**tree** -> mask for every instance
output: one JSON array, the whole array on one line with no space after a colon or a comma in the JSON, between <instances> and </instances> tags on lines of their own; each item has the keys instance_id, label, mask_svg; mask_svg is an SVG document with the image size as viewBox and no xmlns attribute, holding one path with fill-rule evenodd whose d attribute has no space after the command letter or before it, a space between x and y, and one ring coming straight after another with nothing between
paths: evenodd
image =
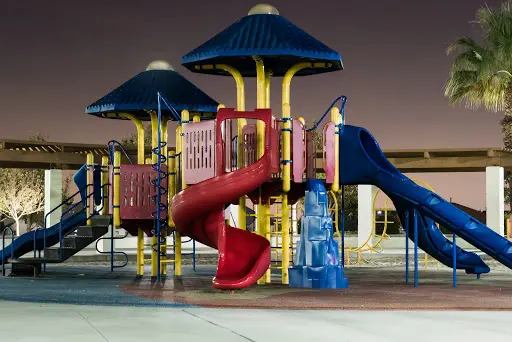
<instances>
[{"instance_id":1,"label":"tree","mask_svg":"<svg viewBox=\"0 0 512 342\"><path fill-rule=\"evenodd\" d=\"M16 229L16 234L20 236L20 220L28 215L42 211L44 207L44 176L32 169L0 169L0 212L15 221Z\"/></svg>"},{"instance_id":2,"label":"tree","mask_svg":"<svg viewBox=\"0 0 512 342\"><path fill-rule=\"evenodd\" d=\"M345 220L347 224L347 227L354 227L354 229L357 229L357 218L358 200L358 196L357 185L346 185L345 188ZM315 141L316 149L320 151L323 147L323 134L318 132L319 131L315 130L311 132ZM304 204L304 200L302 199L298 202L297 209L297 214L298 218L302 216L303 212ZM339 209L341 210L342 197L342 193L341 191L336 194L336 200L338 204ZM317 177L321 178L325 178L325 174L318 174ZM315 125L318 121L314 118L311 124ZM333 201L330 195L329 197L330 201ZM355 225L350 223L354 223L355 221ZM320 127L317 129L321 129Z\"/></svg>"},{"instance_id":3,"label":"tree","mask_svg":"<svg viewBox=\"0 0 512 342\"><path fill-rule=\"evenodd\" d=\"M135 132L121 139L121 143L125 149L133 149L137 148L138 137L136 132ZM147 148L151 148L152 144L152 136L151 125L147 124L144 128L144 139L145 147Z\"/></svg>"},{"instance_id":4,"label":"tree","mask_svg":"<svg viewBox=\"0 0 512 342\"><path fill-rule=\"evenodd\" d=\"M26 217L29 231L37 227L45 227L44 217L46 213L42 210L29 215ZM70 196L69 192L69 188L72 181L72 177L68 176L63 179L62 198L62 203ZM62 206L62 212L64 212L74 203L67 203ZM37 171L42 171L43 186L44 184L44 171L39 170Z\"/></svg>"},{"instance_id":5,"label":"tree","mask_svg":"<svg viewBox=\"0 0 512 342\"><path fill-rule=\"evenodd\" d=\"M493 9L487 6L480 9L476 12L476 18L473 22L481 32L480 43L468 36L461 37L448 47L447 54L455 54L453 63L445 89L445 95L452 104L463 103L467 108L475 109L483 107L487 110L493 112L504 112L501 120L503 141L506 150L512 151L512 5L512 1L508 0L502 3L500 9ZM509 188L506 193L508 202L512 203L512 195L510 189L511 173L506 173L506 180Z\"/></svg>"}]
</instances>

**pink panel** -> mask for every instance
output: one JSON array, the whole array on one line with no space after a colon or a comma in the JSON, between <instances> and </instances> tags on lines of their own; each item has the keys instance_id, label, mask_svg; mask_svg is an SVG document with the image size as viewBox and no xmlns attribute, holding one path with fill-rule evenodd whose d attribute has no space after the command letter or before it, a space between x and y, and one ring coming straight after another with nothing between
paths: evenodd
<instances>
[{"instance_id":1,"label":"pink panel","mask_svg":"<svg viewBox=\"0 0 512 342\"><path fill-rule=\"evenodd\" d=\"M303 175L306 168L306 135L305 128L299 120L295 119L292 122L292 161L293 181L296 183L303 183Z\"/></svg>"},{"instance_id":2,"label":"pink panel","mask_svg":"<svg viewBox=\"0 0 512 342\"><path fill-rule=\"evenodd\" d=\"M215 176L215 121L213 120L194 123L184 124L185 143L184 150L185 172L185 179L187 184L195 184Z\"/></svg>"},{"instance_id":3,"label":"pink panel","mask_svg":"<svg viewBox=\"0 0 512 342\"><path fill-rule=\"evenodd\" d=\"M306 151L306 178L311 179L316 179L316 168L317 152L315 134L312 132L306 132L306 142L307 146Z\"/></svg>"},{"instance_id":4,"label":"pink panel","mask_svg":"<svg viewBox=\"0 0 512 342\"><path fill-rule=\"evenodd\" d=\"M335 123L329 122L324 126L323 133L323 168L326 174L326 182L330 184L334 183L335 169Z\"/></svg>"},{"instance_id":5,"label":"pink panel","mask_svg":"<svg viewBox=\"0 0 512 342\"><path fill-rule=\"evenodd\" d=\"M281 126L279 121L272 117L272 125L273 125L271 133L271 173L278 173L280 169L281 155L280 146Z\"/></svg>"},{"instance_id":6,"label":"pink panel","mask_svg":"<svg viewBox=\"0 0 512 342\"><path fill-rule=\"evenodd\" d=\"M257 154L257 137L256 132L257 132L255 123L250 125L245 125L243 128L243 165L246 166L253 164L257 159L256 152Z\"/></svg>"},{"instance_id":7,"label":"pink panel","mask_svg":"<svg viewBox=\"0 0 512 342\"><path fill-rule=\"evenodd\" d=\"M156 205L152 200L152 196L157 195L157 188L150 182L157 177L156 171L152 169L151 165L137 165L127 164L121 166L120 173L120 213L121 219L152 219L152 213L156 211ZM167 178L161 179L161 186L167 188ZM163 204L167 204L167 196L162 194L161 199ZM167 210L161 212L161 218L167 218ZM166 166L162 165L162 171L167 172Z\"/></svg>"}]
</instances>

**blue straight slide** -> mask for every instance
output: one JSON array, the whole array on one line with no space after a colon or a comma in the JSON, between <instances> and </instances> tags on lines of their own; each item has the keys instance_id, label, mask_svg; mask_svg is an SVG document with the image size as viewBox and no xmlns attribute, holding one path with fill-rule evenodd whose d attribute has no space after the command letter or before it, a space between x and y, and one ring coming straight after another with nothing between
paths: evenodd
<instances>
[{"instance_id":1,"label":"blue straight slide","mask_svg":"<svg viewBox=\"0 0 512 342\"><path fill-rule=\"evenodd\" d=\"M2 252L0 249L0 264L7 263L8 259L18 258L30 252L34 251L34 248L39 251L44 249L44 238L45 234L43 230L39 230L35 232L33 231L23 234L14 240L12 246L7 244L9 240L7 236L6 241L6 246L2 256ZM86 212L82 210L76 213L69 213L67 218L62 220L62 237L76 230L80 225L85 223L86 219ZM87 169L85 164L81 169L78 170L74 177L74 182L80 190L80 195L82 204L85 204L86 193L85 192L87 182L86 178L87 174ZM59 236L60 222L46 229L46 247L50 247L58 243L59 243ZM0 248L2 248L2 243L0 238Z\"/></svg>"},{"instance_id":2,"label":"blue straight slide","mask_svg":"<svg viewBox=\"0 0 512 342\"><path fill-rule=\"evenodd\" d=\"M439 223L474 246L508 267L512 269L512 243L463 211L459 209L433 192L418 185L404 175L389 162L372 135L364 128L348 125L343 127L340 136L340 183L345 185L368 184L377 186L392 199L403 223L405 223L405 212L414 209L418 211L418 246L426 252L448 266L452 266L451 244L435 226L434 221ZM473 273L477 274L489 272L489 267L475 254L457 248L457 268L465 269L467 273ZM413 238L413 224L403 225L409 227L409 237Z\"/></svg>"},{"instance_id":3,"label":"blue straight slide","mask_svg":"<svg viewBox=\"0 0 512 342\"><path fill-rule=\"evenodd\" d=\"M31 231L23 234L14 240L13 246L7 245L7 239L5 249L3 253L3 260L2 257L2 253L0 250L0 264L6 264L9 258L10 259L18 258L30 252L34 251L34 243L37 251L38 250L44 250L44 230L38 230L37 232ZM77 227L84 223L86 219L86 215L84 211L82 211L62 221L62 235L64 236L77 229ZM58 223L47 229L46 234L46 247L50 247L58 243L59 243L59 229L60 223ZM1 247L1 241L0 243L0 249ZM34 242L34 237L36 241Z\"/></svg>"}]
</instances>

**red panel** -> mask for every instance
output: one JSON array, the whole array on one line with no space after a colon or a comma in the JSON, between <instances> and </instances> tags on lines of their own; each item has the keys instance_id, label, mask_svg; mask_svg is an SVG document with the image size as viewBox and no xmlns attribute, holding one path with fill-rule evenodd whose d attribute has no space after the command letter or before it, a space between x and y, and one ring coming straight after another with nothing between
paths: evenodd
<instances>
[{"instance_id":1,"label":"red panel","mask_svg":"<svg viewBox=\"0 0 512 342\"><path fill-rule=\"evenodd\" d=\"M157 172L152 169L151 165L137 165L127 164L121 166L120 173L121 180L120 185L121 194L120 199L120 213L121 219L152 219L152 213L156 211L156 205L152 200L152 196L157 194L155 186L150 182L157 177ZM161 185L167 189L167 178L161 179ZM167 210L162 210L160 217L163 219L167 217ZM162 194L161 199L163 204L167 204L167 196ZM162 171L167 172L166 166L162 165Z\"/></svg>"},{"instance_id":2,"label":"red panel","mask_svg":"<svg viewBox=\"0 0 512 342\"><path fill-rule=\"evenodd\" d=\"M323 168L326 174L326 183L332 184L334 182L335 164L335 122L329 122L324 126L323 135Z\"/></svg>"}]
</instances>

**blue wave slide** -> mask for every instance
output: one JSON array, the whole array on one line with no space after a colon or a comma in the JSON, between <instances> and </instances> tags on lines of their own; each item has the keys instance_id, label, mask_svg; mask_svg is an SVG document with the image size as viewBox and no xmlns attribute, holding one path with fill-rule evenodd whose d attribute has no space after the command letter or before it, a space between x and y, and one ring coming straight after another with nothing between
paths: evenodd
<instances>
[{"instance_id":1,"label":"blue wave slide","mask_svg":"<svg viewBox=\"0 0 512 342\"><path fill-rule=\"evenodd\" d=\"M8 259L18 258L30 252L34 251L34 248L39 251L44 249L44 236L45 234L43 230L38 230L25 233L16 238L13 243L6 246L3 252L3 261L1 250L0 253L0 263L7 263ZM85 223L86 219L86 211L80 210L79 212L75 213L70 212L67 218L62 220L62 237L76 230L80 225ZM80 169L78 170L74 177L74 182L80 190L80 194L82 205L85 204L86 195L85 190L87 182L86 178L87 172L86 164ZM59 235L60 223L58 223L46 229L46 247L50 247L58 243L59 243ZM1 239L0 240L0 248L2 248Z\"/></svg>"},{"instance_id":2,"label":"blue wave slide","mask_svg":"<svg viewBox=\"0 0 512 342\"><path fill-rule=\"evenodd\" d=\"M412 210L417 210L418 236L418 247L444 264L451 267L453 259L452 243L448 241L434 223L437 222L485 253L508 267L512 269L512 243L466 213L445 200L435 193L418 185L404 175L388 161L374 137L364 128L348 125L343 127L340 136L340 154L339 158L340 172L340 184L347 185L367 184L376 186L389 196L394 203L402 222L405 223L405 212L410 211L411 224L404 224L409 230L409 237L413 237L413 220ZM490 270L480 257L457 247L457 269L465 269L467 273L475 274L488 273Z\"/></svg>"}]
</instances>

